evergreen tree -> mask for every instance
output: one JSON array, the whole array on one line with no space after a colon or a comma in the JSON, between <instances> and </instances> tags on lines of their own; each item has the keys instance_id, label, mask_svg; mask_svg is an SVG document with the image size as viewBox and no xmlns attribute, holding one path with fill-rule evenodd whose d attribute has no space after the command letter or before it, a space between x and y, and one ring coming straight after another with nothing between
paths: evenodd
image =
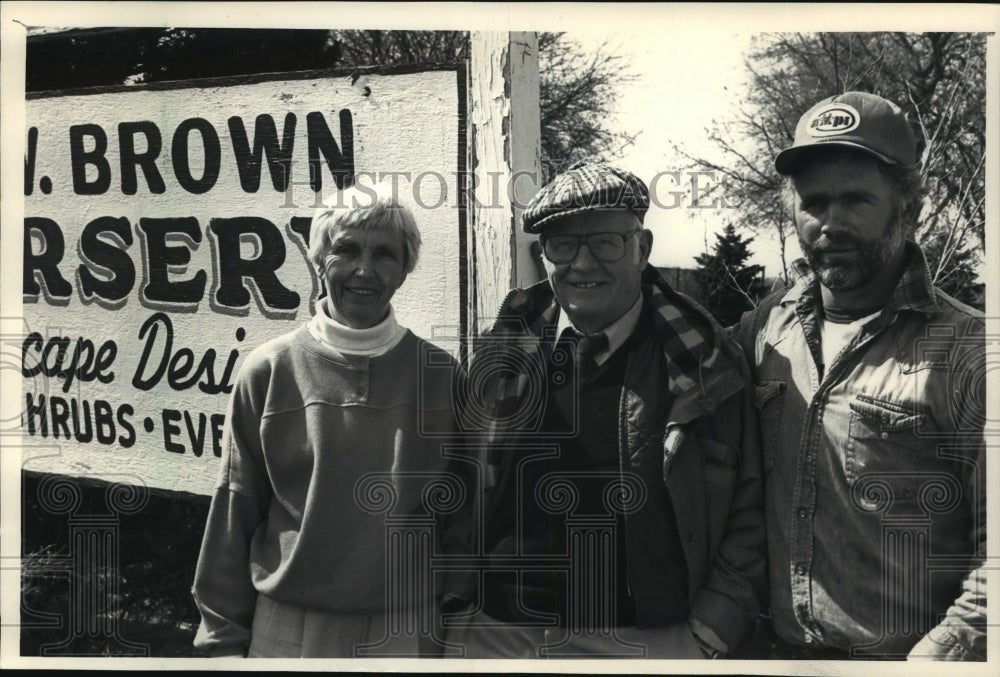
<instances>
[{"instance_id":1,"label":"evergreen tree","mask_svg":"<svg viewBox=\"0 0 1000 677\"><path fill-rule=\"evenodd\" d=\"M702 289L701 302L723 326L730 326L738 321L742 313L755 307L760 293L762 267L756 264L750 265L746 263L752 254L749 248L754 239L741 236L732 223L728 223L721 234L717 234L712 254L707 252L695 257L698 267L696 274Z\"/></svg>"}]
</instances>

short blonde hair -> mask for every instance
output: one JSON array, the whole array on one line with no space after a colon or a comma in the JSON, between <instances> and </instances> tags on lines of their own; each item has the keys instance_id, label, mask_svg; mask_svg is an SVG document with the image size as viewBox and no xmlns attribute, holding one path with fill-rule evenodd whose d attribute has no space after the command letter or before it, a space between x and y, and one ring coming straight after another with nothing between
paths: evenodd
<instances>
[{"instance_id":1,"label":"short blonde hair","mask_svg":"<svg viewBox=\"0 0 1000 677\"><path fill-rule=\"evenodd\" d=\"M308 254L309 259L321 274L335 234L340 230L350 228L362 230L386 230L398 233L403 237L405 251L404 274L412 272L418 262L421 243L421 236L411 209L396 196L390 186L384 182L376 184L362 183L336 193L334 205L318 208L315 212L311 223Z\"/></svg>"}]
</instances>

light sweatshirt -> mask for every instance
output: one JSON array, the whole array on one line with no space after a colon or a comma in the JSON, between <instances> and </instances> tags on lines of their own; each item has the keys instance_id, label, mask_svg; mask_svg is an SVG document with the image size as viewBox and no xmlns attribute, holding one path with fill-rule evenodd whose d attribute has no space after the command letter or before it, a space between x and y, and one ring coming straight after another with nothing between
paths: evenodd
<instances>
[{"instance_id":1,"label":"light sweatshirt","mask_svg":"<svg viewBox=\"0 0 1000 677\"><path fill-rule=\"evenodd\" d=\"M387 612L387 535L390 521L401 516L430 515L426 501L428 484L442 480L448 463L441 449L455 429L452 396L455 362L450 355L408 332L389 351L374 357L344 356L321 342L305 326L262 345L247 356L235 384L228 411L220 478L211 506L192 591L203 618L194 645L212 654L238 653L248 645L257 593L285 603L333 613L367 614ZM423 593L391 604L422 604L431 602L428 585Z\"/></svg>"}]
</instances>

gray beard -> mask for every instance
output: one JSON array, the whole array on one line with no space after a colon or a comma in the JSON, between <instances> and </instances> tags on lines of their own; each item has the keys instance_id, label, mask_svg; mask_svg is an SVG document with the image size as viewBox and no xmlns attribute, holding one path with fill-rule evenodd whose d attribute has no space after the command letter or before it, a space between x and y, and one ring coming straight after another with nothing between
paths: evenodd
<instances>
[{"instance_id":1,"label":"gray beard","mask_svg":"<svg viewBox=\"0 0 1000 677\"><path fill-rule=\"evenodd\" d=\"M874 279L890 260L896 251L903 243L902 225L897 222L892 227L892 231L888 236L864 247L850 236L842 236L836 240L836 246L842 246L848 242L857 247L857 257L854 261L843 263L832 263L823 259L822 254L832 243L818 246L808 244L799 238L800 246L811 268L825 287L834 291L849 291L860 288Z\"/></svg>"}]
</instances>

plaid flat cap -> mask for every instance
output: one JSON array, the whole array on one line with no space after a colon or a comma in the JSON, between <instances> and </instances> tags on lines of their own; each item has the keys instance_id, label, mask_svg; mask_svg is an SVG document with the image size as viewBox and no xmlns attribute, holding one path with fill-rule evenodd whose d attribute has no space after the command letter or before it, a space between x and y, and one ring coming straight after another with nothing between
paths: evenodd
<instances>
[{"instance_id":1,"label":"plaid flat cap","mask_svg":"<svg viewBox=\"0 0 1000 677\"><path fill-rule=\"evenodd\" d=\"M648 189L644 182L632 173L606 164L599 163L577 162L538 191L527 206L522 216L522 227L526 233L539 234L547 224L559 218L588 210L601 209L626 209L633 212L642 222L650 204Z\"/></svg>"}]
</instances>

